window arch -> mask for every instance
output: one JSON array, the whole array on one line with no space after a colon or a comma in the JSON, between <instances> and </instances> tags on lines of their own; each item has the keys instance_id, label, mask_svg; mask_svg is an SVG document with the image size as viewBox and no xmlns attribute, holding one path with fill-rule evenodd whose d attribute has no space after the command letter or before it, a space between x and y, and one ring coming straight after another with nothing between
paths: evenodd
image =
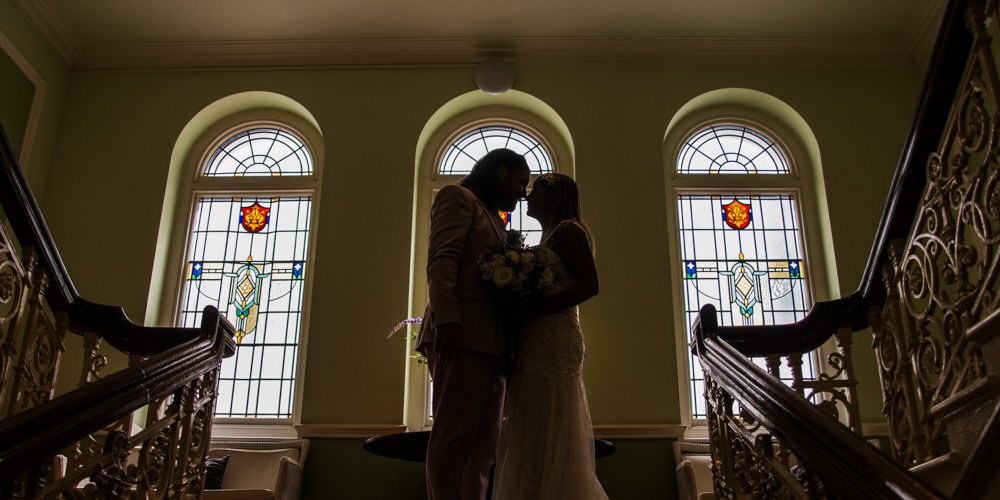
<instances>
[{"instance_id":1,"label":"window arch","mask_svg":"<svg viewBox=\"0 0 1000 500\"><path fill-rule=\"evenodd\" d=\"M215 305L236 328L237 349L235 355L222 361L215 418L289 423L301 401L296 386L301 377L302 350L307 332L320 171L323 152L320 132L308 111L286 97L266 92L250 92L226 97L206 107L188 123L174 148L160 229L169 228L169 238L159 238L146 321L159 324L198 325L204 306Z\"/></svg>"},{"instance_id":2,"label":"window arch","mask_svg":"<svg viewBox=\"0 0 1000 500\"><path fill-rule=\"evenodd\" d=\"M683 174L709 173L718 174L787 174L790 170L786 159L779 146L769 137L756 129L734 124L719 124L706 127L692 135L684 144L677 160L677 172Z\"/></svg>"},{"instance_id":3,"label":"window arch","mask_svg":"<svg viewBox=\"0 0 1000 500\"><path fill-rule=\"evenodd\" d=\"M524 156L533 174L538 175L553 171L551 155L539 139L523 125L498 122L488 122L484 124L475 125L462 132L445 148L437 170L439 175L465 175L469 173L477 160L493 149L504 148L510 149Z\"/></svg>"},{"instance_id":4,"label":"window arch","mask_svg":"<svg viewBox=\"0 0 1000 500\"><path fill-rule=\"evenodd\" d=\"M255 126L235 133L214 149L201 174L206 177L271 176L286 175L311 175L313 171L312 157L303 141L290 131L274 126Z\"/></svg>"},{"instance_id":5,"label":"window arch","mask_svg":"<svg viewBox=\"0 0 1000 500\"><path fill-rule=\"evenodd\" d=\"M707 94L716 104L705 106L705 99L695 99L689 107L699 109L687 116L683 107L665 137L665 167L668 171L668 211L670 215L673 276L676 290L674 304L684 399L690 401L689 412L681 417L698 426L705 418L703 377L697 357L690 354L691 327L702 304L715 303L721 325L755 325L792 323L804 317L814 302L836 296L826 260L832 261L824 237L829 234L822 194L822 176L809 130L794 111L773 97L744 89L728 89ZM804 362L803 375L810 379L817 370L816 358L808 356ZM767 101L771 108L744 104Z\"/></svg>"}]
</instances>

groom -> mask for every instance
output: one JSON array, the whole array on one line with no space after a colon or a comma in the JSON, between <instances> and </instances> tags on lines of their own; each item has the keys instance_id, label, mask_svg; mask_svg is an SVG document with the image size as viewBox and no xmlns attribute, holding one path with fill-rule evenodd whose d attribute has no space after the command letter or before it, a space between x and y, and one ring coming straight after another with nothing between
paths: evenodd
<instances>
[{"instance_id":1,"label":"groom","mask_svg":"<svg viewBox=\"0 0 1000 500\"><path fill-rule=\"evenodd\" d=\"M531 171L522 156L507 149L496 149L483 156L459 184L444 187L437 194L432 205L427 268L429 303L424 316L417 349L427 357L433 384L433 424L427 449L426 474L429 500L479 500L486 499L489 467L494 463L506 385L504 348L505 340L496 303L481 279L477 261L490 247L506 238L506 231L497 211L511 211L525 194Z\"/></svg>"}]
</instances>

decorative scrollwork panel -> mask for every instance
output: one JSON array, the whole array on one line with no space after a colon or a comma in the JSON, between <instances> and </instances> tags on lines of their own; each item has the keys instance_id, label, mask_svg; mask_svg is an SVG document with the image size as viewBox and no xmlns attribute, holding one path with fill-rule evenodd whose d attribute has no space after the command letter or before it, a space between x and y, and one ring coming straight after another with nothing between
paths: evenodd
<instances>
[{"instance_id":1,"label":"decorative scrollwork panel","mask_svg":"<svg viewBox=\"0 0 1000 500\"><path fill-rule=\"evenodd\" d=\"M856 390L857 383L853 370L852 333L848 328L835 333L836 344L834 349L821 357L819 366L814 369L817 375L814 379L808 379L804 376L803 361L807 356L812 356L817 353L793 353L767 356L765 362L767 372L774 377L782 380L801 396L847 426L857 434L861 434L860 412Z\"/></svg>"},{"instance_id":2,"label":"decorative scrollwork panel","mask_svg":"<svg viewBox=\"0 0 1000 500\"><path fill-rule=\"evenodd\" d=\"M27 466L16 480L23 492L31 492L29 497L54 498L163 498L177 499L200 497L206 469L204 463L208 450L215 396L216 368L148 406L144 428L133 432L131 426L122 426L123 420L109 426L98 435L89 436L59 454L68 457L64 470L56 471ZM56 457L49 457L42 464L61 463Z\"/></svg>"},{"instance_id":3,"label":"decorative scrollwork panel","mask_svg":"<svg viewBox=\"0 0 1000 500\"><path fill-rule=\"evenodd\" d=\"M706 398L712 460L711 464L715 493L718 498L738 499L743 498L802 499L823 496L815 477L799 464L796 458L759 424L754 416L739 406L738 402L710 377L706 376Z\"/></svg>"},{"instance_id":4,"label":"decorative scrollwork panel","mask_svg":"<svg viewBox=\"0 0 1000 500\"><path fill-rule=\"evenodd\" d=\"M908 241L892 244L882 275L888 297L874 331L887 418L894 450L901 463L915 466L947 451L945 429L931 409L986 375L980 351L966 340L965 332L998 308L1000 285L1000 167L1000 109L997 98L1000 87L996 62L997 44L987 31L987 24L996 24L996 2L971 2L965 19L974 37L974 47L938 150L929 156L926 166L927 183Z\"/></svg>"}]
</instances>

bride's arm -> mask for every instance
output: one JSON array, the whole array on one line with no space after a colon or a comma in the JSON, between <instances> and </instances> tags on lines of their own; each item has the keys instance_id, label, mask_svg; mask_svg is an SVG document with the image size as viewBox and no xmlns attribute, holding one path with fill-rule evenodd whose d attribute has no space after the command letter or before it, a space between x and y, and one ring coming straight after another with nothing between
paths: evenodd
<instances>
[{"instance_id":1,"label":"bride's arm","mask_svg":"<svg viewBox=\"0 0 1000 500\"><path fill-rule=\"evenodd\" d=\"M558 227L548 239L547 246L558 254L571 278L562 290L540 302L527 307L526 316L530 318L552 313L576 306L597 295L599 291L598 275L589 238L582 226L576 223L564 223Z\"/></svg>"}]
</instances>

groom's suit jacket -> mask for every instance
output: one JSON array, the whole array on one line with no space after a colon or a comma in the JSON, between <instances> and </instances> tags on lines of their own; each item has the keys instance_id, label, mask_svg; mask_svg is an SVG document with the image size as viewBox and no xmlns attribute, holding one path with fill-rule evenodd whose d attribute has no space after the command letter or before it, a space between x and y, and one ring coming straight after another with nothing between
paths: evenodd
<instances>
[{"instance_id":1,"label":"groom's suit jacket","mask_svg":"<svg viewBox=\"0 0 1000 500\"><path fill-rule=\"evenodd\" d=\"M456 323L462 326L461 348L491 354L500 354L504 350L505 340L499 319L499 311L494 297L484 285L478 265L479 258L507 234L495 210L489 210L470 189L451 184L438 192L432 205L427 270L429 302L424 315L417 344L419 351L424 352L428 344L433 344L438 325Z\"/></svg>"}]
</instances>

